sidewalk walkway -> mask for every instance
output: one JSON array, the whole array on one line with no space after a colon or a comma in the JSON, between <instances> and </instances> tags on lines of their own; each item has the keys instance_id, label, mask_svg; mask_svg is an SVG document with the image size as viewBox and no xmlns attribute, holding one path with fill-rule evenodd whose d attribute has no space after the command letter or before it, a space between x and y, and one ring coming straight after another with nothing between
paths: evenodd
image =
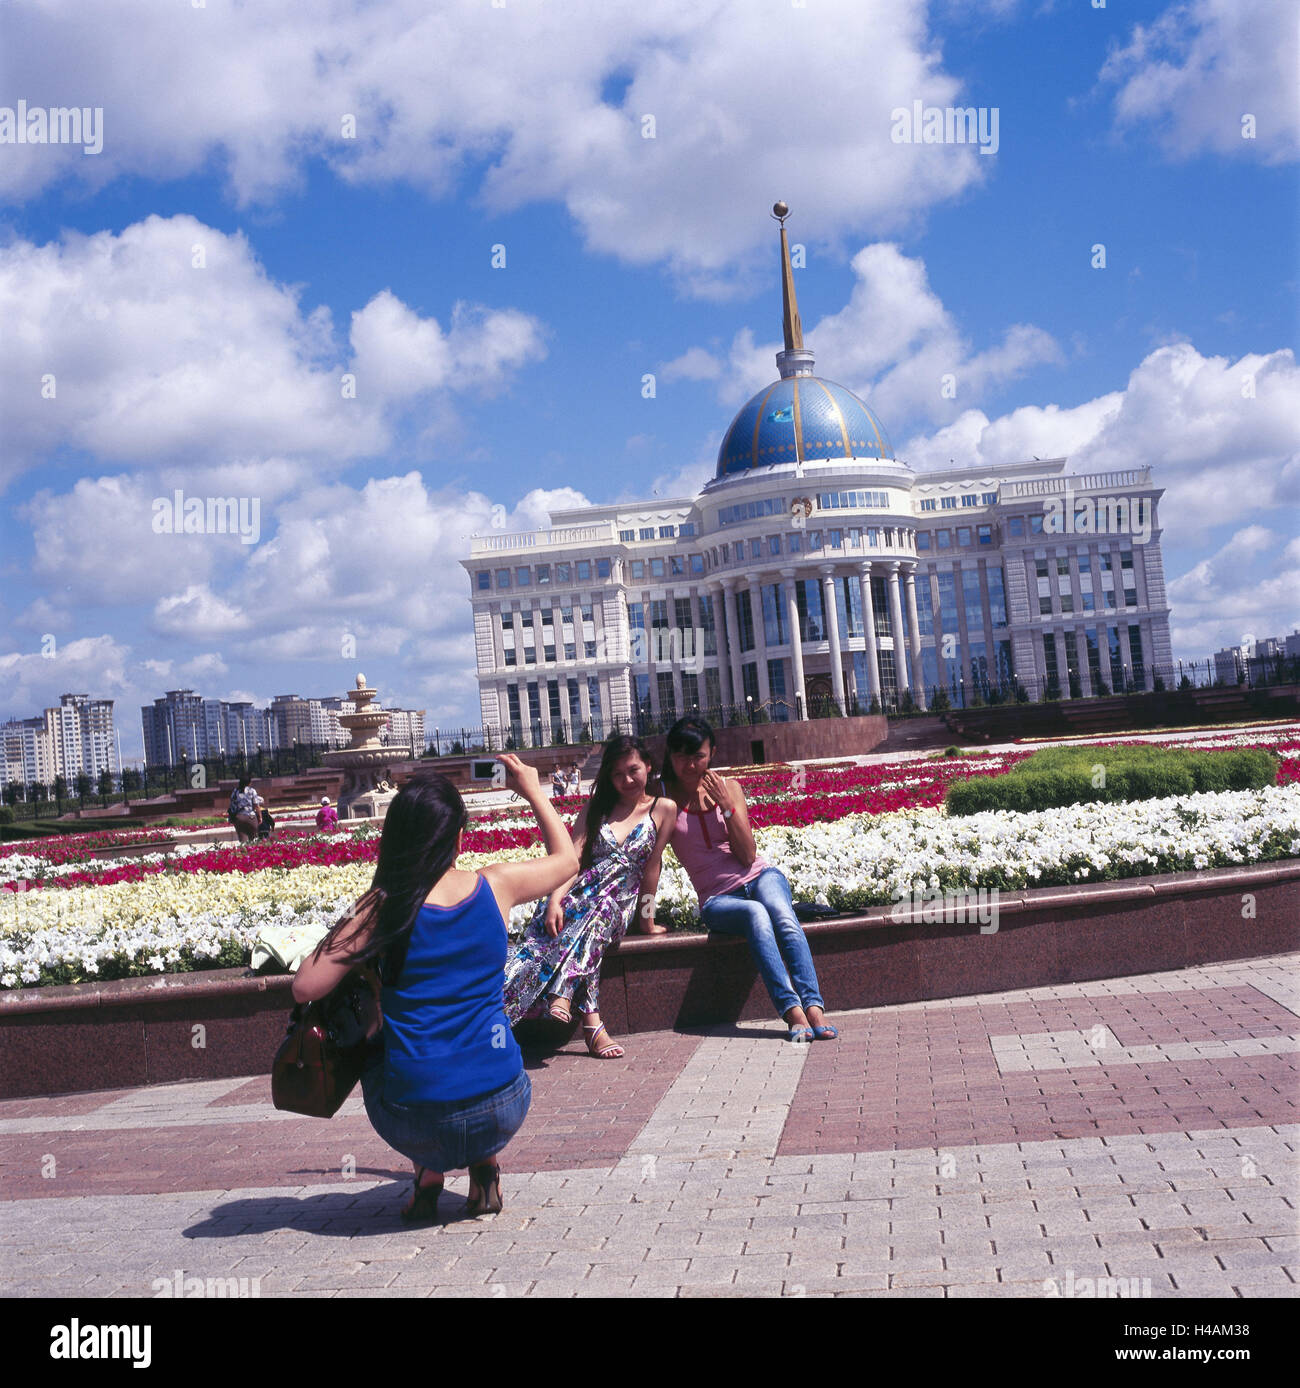
<instances>
[{"instance_id":1,"label":"sidewalk walkway","mask_svg":"<svg viewBox=\"0 0 1300 1388\"><path fill-rule=\"evenodd\" d=\"M625 1037L626 1061L598 1063L577 1048L531 1062L534 1108L505 1161L502 1215L463 1219L465 1174L450 1179L440 1226L406 1230L396 1215L409 1190L409 1169L373 1135L356 1095L329 1123L275 1112L266 1076L0 1103L1 1294L152 1296L156 1278L246 1278L259 1295L641 1296L1296 1296L1300 955L1154 975L840 1014L841 1042L791 1046L777 1023Z\"/></svg>"}]
</instances>

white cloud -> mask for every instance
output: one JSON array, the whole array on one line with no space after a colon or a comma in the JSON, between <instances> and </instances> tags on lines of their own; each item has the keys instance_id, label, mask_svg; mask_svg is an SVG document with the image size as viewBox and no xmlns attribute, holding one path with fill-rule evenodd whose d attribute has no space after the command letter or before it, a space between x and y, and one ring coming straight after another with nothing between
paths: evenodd
<instances>
[{"instance_id":1,"label":"white cloud","mask_svg":"<svg viewBox=\"0 0 1300 1388\"><path fill-rule=\"evenodd\" d=\"M155 605L153 614L156 631L166 636L181 636L200 641L246 629L251 625L250 617L212 592L206 585L191 584L181 592L160 598Z\"/></svg>"},{"instance_id":2,"label":"white cloud","mask_svg":"<svg viewBox=\"0 0 1300 1388\"><path fill-rule=\"evenodd\" d=\"M241 234L229 236L184 215L166 219L154 216L115 233L67 234L61 242L40 246L17 240L0 251L0 406L9 438L0 481L64 448L89 451L102 461L176 468L216 467L221 478L280 491L293 484L308 460L316 467L372 455L388 446L404 411L431 389L491 391L512 371L544 354L541 325L527 314L455 305L449 328L420 317L385 289L352 317L350 351L337 341L327 309L304 310L299 290L272 281ZM356 399L345 398L343 373L357 376ZM41 394L44 379L53 381L53 399ZM203 268L195 268L195 247L202 248ZM453 370L468 360L474 371Z\"/></svg>"},{"instance_id":3,"label":"white cloud","mask_svg":"<svg viewBox=\"0 0 1300 1388\"><path fill-rule=\"evenodd\" d=\"M722 375L722 366L717 357L703 348L697 346L689 349L678 357L664 364L659 373L663 380L670 383L680 380L716 380Z\"/></svg>"},{"instance_id":4,"label":"white cloud","mask_svg":"<svg viewBox=\"0 0 1300 1388\"><path fill-rule=\"evenodd\" d=\"M1196 658L1256 636L1284 635L1295 629L1300 619L1300 559L1295 541L1274 553L1280 536L1257 523L1237 530L1217 551L1167 583L1172 614L1171 633L1175 651Z\"/></svg>"},{"instance_id":5,"label":"white cloud","mask_svg":"<svg viewBox=\"0 0 1300 1388\"><path fill-rule=\"evenodd\" d=\"M1239 358L1203 357L1190 343L1179 343L1152 351L1130 375L1126 387L1071 408L1027 406L991 422L980 411L967 412L954 425L931 436L911 439L899 452L916 467L946 466L949 459L976 466L1068 455L1071 471L1092 472L1153 467L1155 482L1167 490L1159 509L1160 522L1180 545L1199 545L1216 526L1272 517L1300 504L1300 371L1290 350Z\"/></svg>"},{"instance_id":6,"label":"white cloud","mask_svg":"<svg viewBox=\"0 0 1300 1388\"><path fill-rule=\"evenodd\" d=\"M1151 128L1162 149L1177 159L1205 152L1256 159L1272 165L1300 157L1300 88L1297 84L1297 28L1295 6L1267 0L1193 0L1170 6L1151 26L1135 25L1127 44L1110 53L1100 73L1102 82L1116 84L1115 107L1117 125L1126 128ZM1253 138L1243 138L1243 119L1254 118Z\"/></svg>"},{"instance_id":7,"label":"white cloud","mask_svg":"<svg viewBox=\"0 0 1300 1388\"><path fill-rule=\"evenodd\" d=\"M633 7L578 0L559 6L531 0L430 9L423 0L380 0L362 7L339 0L304 9L292 0L264 0L254 9L214 0L199 8L142 0L51 0L9 15L0 86L32 103L103 106L105 144L97 156L58 146L9 146L0 174L0 195L31 196L58 179L75 179L93 188L127 174L172 180L218 164L239 203L268 202L300 184L306 161L317 158L353 184L407 182L444 198L469 183L494 212L545 199L563 203L595 250L641 264L667 259L685 280L708 289L763 238L757 215L779 190L806 225L830 240L866 226L889 231L984 180L993 162L971 147L893 144L890 111L917 101L936 106L982 102L945 71L923 6L911 0L820 0L806 7L753 5L752 0L648 0ZM804 98L794 74L815 74L815 91Z\"/></svg>"},{"instance_id":8,"label":"white cloud","mask_svg":"<svg viewBox=\"0 0 1300 1388\"><path fill-rule=\"evenodd\" d=\"M1063 359L1052 336L1032 325L1014 325L1004 330L1002 341L979 351L972 346L929 283L924 260L905 256L895 244L885 243L863 247L850 262L855 278L848 304L804 330L805 344L815 351L817 373L847 386L869 403L891 435L908 423L949 421L970 401L1013 380L1035 366ZM751 329L737 331L724 361L702 347L693 347L663 368L667 378L717 379L719 400L735 407L774 379L778 342L756 345ZM951 378L952 393L944 394L946 378Z\"/></svg>"},{"instance_id":9,"label":"white cloud","mask_svg":"<svg viewBox=\"0 0 1300 1388\"><path fill-rule=\"evenodd\" d=\"M4 706L16 716L29 717L41 709L58 705L60 694L84 692L96 697L120 699L134 688L130 667L130 648L107 634L57 642L51 657L43 655L39 649L0 653L0 686L4 691Z\"/></svg>"}]
</instances>

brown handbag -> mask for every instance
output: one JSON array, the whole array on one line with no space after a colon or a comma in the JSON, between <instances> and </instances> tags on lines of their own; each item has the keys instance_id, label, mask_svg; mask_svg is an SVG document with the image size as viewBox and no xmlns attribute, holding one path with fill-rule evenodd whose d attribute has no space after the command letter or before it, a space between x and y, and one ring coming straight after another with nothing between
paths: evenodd
<instances>
[{"instance_id":1,"label":"brown handbag","mask_svg":"<svg viewBox=\"0 0 1300 1388\"><path fill-rule=\"evenodd\" d=\"M372 962L350 973L326 998L294 1006L285 1036L272 1067L272 1095L274 1108L322 1118L332 1118L348 1097L374 1053L382 1030L379 971Z\"/></svg>"}]
</instances>

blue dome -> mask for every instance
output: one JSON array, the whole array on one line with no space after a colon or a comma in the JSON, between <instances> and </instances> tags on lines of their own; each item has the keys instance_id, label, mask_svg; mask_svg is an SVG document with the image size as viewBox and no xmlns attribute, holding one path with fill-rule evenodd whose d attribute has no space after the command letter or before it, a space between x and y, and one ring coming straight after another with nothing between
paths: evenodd
<instances>
[{"instance_id":1,"label":"blue dome","mask_svg":"<svg viewBox=\"0 0 1300 1388\"><path fill-rule=\"evenodd\" d=\"M716 479L756 467L788 462L853 458L893 459L893 449L880 423L869 407L843 386L809 375L795 375L783 378L756 394L736 415L719 449Z\"/></svg>"}]
</instances>

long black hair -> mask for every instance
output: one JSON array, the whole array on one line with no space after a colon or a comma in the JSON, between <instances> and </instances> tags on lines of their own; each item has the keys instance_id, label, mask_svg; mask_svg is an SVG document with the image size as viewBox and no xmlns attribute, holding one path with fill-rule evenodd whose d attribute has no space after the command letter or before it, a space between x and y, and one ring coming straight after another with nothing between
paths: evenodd
<instances>
[{"instance_id":1,"label":"long black hair","mask_svg":"<svg viewBox=\"0 0 1300 1388\"><path fill-rule=\"evenodd\" d=\"M371 887L345 919L335 926L320 948L336 933L370 912L376 912L375 928L366 944L347 958L356 965L378 958L386 983L395 984L400 974L415 919L431 890L455 862L458 835L468 821L464 802L453 782L438 772L420 774L406 783L388 808L380 841L378 859Z\"/></svg>"},{"instance_id":2,"label":"long black hair","mask_svg":"<svg viewBox=\"0 0 1300 1388\"><path fill-rule=\"evenodd\" d=\"M675 751L690 754L697 753L706 741L712 749L716 749L717 741L713 728L707 721L698 716L692 715L679 719L667 733L662 779L666 791L675 798L679 783L672 762L672 755Z\"/></svg>"},{"instance_id":3,"label":"long black hair","mask_svg":"<svg viewBox=\"0 0 1300 1388\"><path fill-rule=\"evenodd\" d=\"M602 823L617 803L619 796L613 784L613 768L622 758L633 753L639 756L648 768L648 775L653 775L653 761L646 745L640 738L626 734L615 734L606 741L586 812L585 839L579 865L580 871L585 871L592 866L594 849Z\"/></svg>"}]
</instances>

